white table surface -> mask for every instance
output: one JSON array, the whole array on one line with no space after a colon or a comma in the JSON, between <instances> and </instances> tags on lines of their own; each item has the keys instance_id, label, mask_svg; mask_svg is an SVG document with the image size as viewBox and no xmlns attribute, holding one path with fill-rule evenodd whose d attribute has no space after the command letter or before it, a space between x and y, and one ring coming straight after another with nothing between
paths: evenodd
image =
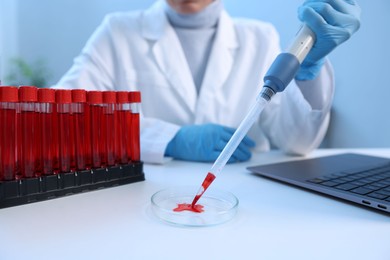
<instances>
[{"instance_id":1,"label":"white table surface","mask_svg":"<svg viewBox=\"0 0 390 260\"><path fill-rule=\"evenodd\" d=\"M155 218L150 209L150 198L157 191L174 186L189 185L200 185L211 165L206 163L192 163L180 161L173 161L163 165L144 165L146 181L15 207L0 209L0 259L186 259L376 259L390 259L390 216L347 203L285 185L252 174L245 168L248 166L297 159L301 157L289 157L277 151L255 155L248 163L228 164L210 187L226 190L236 195L240 202L237 215L229 222L217 226L198 228L178 227L166 224ZM317 150L306 157L313 157L350 151L390 157L390 149L361 149L347 150Z\"/></svg>"}]
</instances>

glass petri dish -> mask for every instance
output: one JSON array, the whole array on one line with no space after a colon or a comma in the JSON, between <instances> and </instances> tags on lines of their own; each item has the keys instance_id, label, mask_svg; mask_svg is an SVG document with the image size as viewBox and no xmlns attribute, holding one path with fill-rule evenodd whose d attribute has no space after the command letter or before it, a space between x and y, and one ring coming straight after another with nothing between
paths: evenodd
<instances>
[{"instance_id":1,"label":"glass petri dish","mask_svg":"<svg viewBox=\"0 0 390 260\"><path fill-rule=\"evenodd\" d=\"M199 200L197 205L203 205L203 212L182 211L178 212L173 210L178 207L179 204L186 203L191 203L198 190L199 187L185 186L183 187L175 187L162 190L155 193L151 198L151 205L153 213L161 220L167 223L181 226L194 227L211 226L221 224L230 220L234 217L237 211L239 202L237 198L232 193L212 188L207 190Z\"/></svg>"}]
</instances>

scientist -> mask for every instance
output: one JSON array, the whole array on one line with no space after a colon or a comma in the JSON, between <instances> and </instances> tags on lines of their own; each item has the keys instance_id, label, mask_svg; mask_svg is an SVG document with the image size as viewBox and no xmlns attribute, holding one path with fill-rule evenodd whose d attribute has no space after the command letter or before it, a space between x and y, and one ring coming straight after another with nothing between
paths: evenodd
<instances>
[{"instance_id":1,"label":"scientist","mask_svg":"<svg viewBox=\"0 0 390 260\"><path fill-rule=\"evenodd\" d=\"M91 37L71 68L57 83L57 88L81 88L99 90L138 90L142 92L141 118L141 159L146 162L161 163L165 157L196 161L214 161L218 156L250 108L261 89L264 75L275 58L281 51L277 31L270 23L246 19L232 19L224 9L222 0L159 0L147 10L112 14L107 16ZM348 39L359 27L360 7L352 0L306 0L298 10L299 19L313 29L317 39L314 46L303 63L295 79L285 90L274 97L231 157L230 162L249 160L252 149L266 151L272 148L278 148L290 154L305 154L318 147L326 133L334 90L334 77L332 68L326 57L334 48Z\"/></svg>"}]
</instances>

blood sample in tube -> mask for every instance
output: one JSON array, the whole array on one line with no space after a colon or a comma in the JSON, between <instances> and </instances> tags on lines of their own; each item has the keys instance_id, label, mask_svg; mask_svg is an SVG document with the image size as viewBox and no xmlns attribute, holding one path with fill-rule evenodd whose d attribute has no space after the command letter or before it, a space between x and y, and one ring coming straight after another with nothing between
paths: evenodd
<instances>
[{"instance_id":1,"label":"blood sample in tube","mask_svg":"<svg viewBox=\"0 0 390 260\"><path fill-rule=\"evenodd\" d=\"M44 175L50 175L54 173L54 158L56 154L55 150L57 149L56 141L54 138L54 132L58 129L55 125L53 109L55 105L55 90L47 88L38 89L38 96L37 111L39 119L40 130L39 135L39 140L41 144L40 149L40 153L39 158L40 162L38 171Z\"/></svg>"},{"instance_id":2,"label":"blood sample in tube","mask_svg":"<svg viewBox=\"0 0 390 260\"><path fill-rule=\"evenodd\" d=\"M11 86L0 86L0 123L1 121L0 130L0 181L7 181L15 179L16 169L16 110L18 99L18 88Z\"/></svg>"},{"instance_id":3,"label":"blood sample in tube","mask_svg":"<svg viewBox=\"0 0 390 260\"><path fill-rule=\"evenodd\" d=\"M138 91L134 91L129 93L129 100L131 104L131 129L130 133L131 147L131 157L132 161L140 161L140 113L141 93Z\"/></svg>"},{"instance_id":4,"label":"blood sample in tube","mask_svg":"<svg viewBox=\"0 0 390 260\"><path fill-rule=\"evenodd\" d=\"M70 109L72 100L71 97L71 90L56 90L57 115L58 120L59 150L59 161L60 171L64 173L70 172L70 164L71 150L72 146L70 145L72 142L71 138L71 134L70 127L71 129L70 116Z\"/></svg>"},{"instance_id":5,"label":"blood sample in tube","mask_svg":"<svg viewBox=\"0 0 390 260\"><path fill-rule=\"evenodd\" d=\"M116 160L117 164L128 164L127 145L127 132L128 134L127 127L126 114L129 113L129 109L128 92L124 91L119 91L116 93L117 101L115 112L115 121L116 141L115 139Z\"/></svg>"},{"instance_id":6,"label":"blood sample in tube","mask_svg":"<svg viewBox=\"0 0 390 260\"><path fill-rule=\"evenodd\" d=\"M105 125L103 126L105 135L106 143L106 147L105 151L107 160L107 165L111 166L115 165L115 114L116 94L114 91L104 91L103 94L103 101L104 105L103 110L103 116Z\"/></svg>"},{"instance_id":7,"label":"blood sample in tube","mask_svg":"<svg viewBox=\"0 0 390 260\"><path fill-rule=\"evenodd\" d=\"M36 112L35 113L37 98L37 88L33 86L20 86L19 89L20 115L21 143L20 147L21 151L21 159L20 163L21 171L22 178L30 178L35 177L36 172L36 168L39 152L39 131L37 122L40 121Z\"/></svg>"},{"instance_id":8,"label":"blood sample in tube","mask_svg":"<svg viewBox=\"0 0 390 260\"><path fill-rule=\"evenodd\" d=\"M99 168L103 166L102 157L102 142L101 138L102 132L101 134L102 122L101 124L102 118L102 110L103 96L101 91L87 91L87 102L89 105L90 110L90 114L91 132L90 131L91 139L91 147L92 155L91 153L92 163L92 168Z\"/></svg>"},{"instance_id":9,"label":"blood sample in tube","mask_svg":"<svg viewBox=\"0 0 390 260\"><path fill-rule=\"evenodd\" d=\"M86 170L86 147L84 143L85 139L85 123L86 125L85 116L85 110L84 112L86 101L86 91L82 89L76 89L72 91L72 98L71 113L73 117L74 125L74 136L75 158L75 166L76 170Z\"/></svg>"}]
</instances>

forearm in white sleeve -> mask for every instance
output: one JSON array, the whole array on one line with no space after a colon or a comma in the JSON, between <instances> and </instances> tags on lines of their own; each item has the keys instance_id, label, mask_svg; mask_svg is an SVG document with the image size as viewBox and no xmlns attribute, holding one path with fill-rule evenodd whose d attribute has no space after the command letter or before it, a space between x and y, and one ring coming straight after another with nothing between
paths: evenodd
<instances>
[{"instance_id":1,"label":"forearm in white sleeve","mask_svg":"<svg viewBox=\"0 0 390 260\"><path fill-rule=\"evenodd\" d=\"M141 118L141 137L140 135L141 143L141 160L147 163L163 164L168 158L164 157L165 150L168 144L173 138L177 132L180 128L180 126L157 119L153 118Z\"/></svg>"},{"instance_id":2,"label":"forearm in white sleeve","mask_svg":"<svg viewBox=\"0 0 390 260\"><path fill-rule=\"evenodd\" d=\"M309 82L305 82L304 88L317 88L319 89L302 92L294 81L284 91L277 94L266 108L261 119L262 128L268 137L272 145L290 154L304 155L317 148L323 140L327 130L330 118L330 112L334 91L334 78L333 71L329 63L326 63L317 79ZM315 96L320 94L320 98Z\"/></svg>"},{"instance_id":3,"label":"forearm in white sleeve","mask_svg":"<svg viewBox=\"0 0 390 260\"><path fill-rule=\"evenodd\" d=\"M305 98L314 110L323 110L330 107L332 103L334 91L333 74L333 69L329 61L326 60L319 74L315 79L306 81L302 81L294 80Z\"/></svg>"}]
</instances>

